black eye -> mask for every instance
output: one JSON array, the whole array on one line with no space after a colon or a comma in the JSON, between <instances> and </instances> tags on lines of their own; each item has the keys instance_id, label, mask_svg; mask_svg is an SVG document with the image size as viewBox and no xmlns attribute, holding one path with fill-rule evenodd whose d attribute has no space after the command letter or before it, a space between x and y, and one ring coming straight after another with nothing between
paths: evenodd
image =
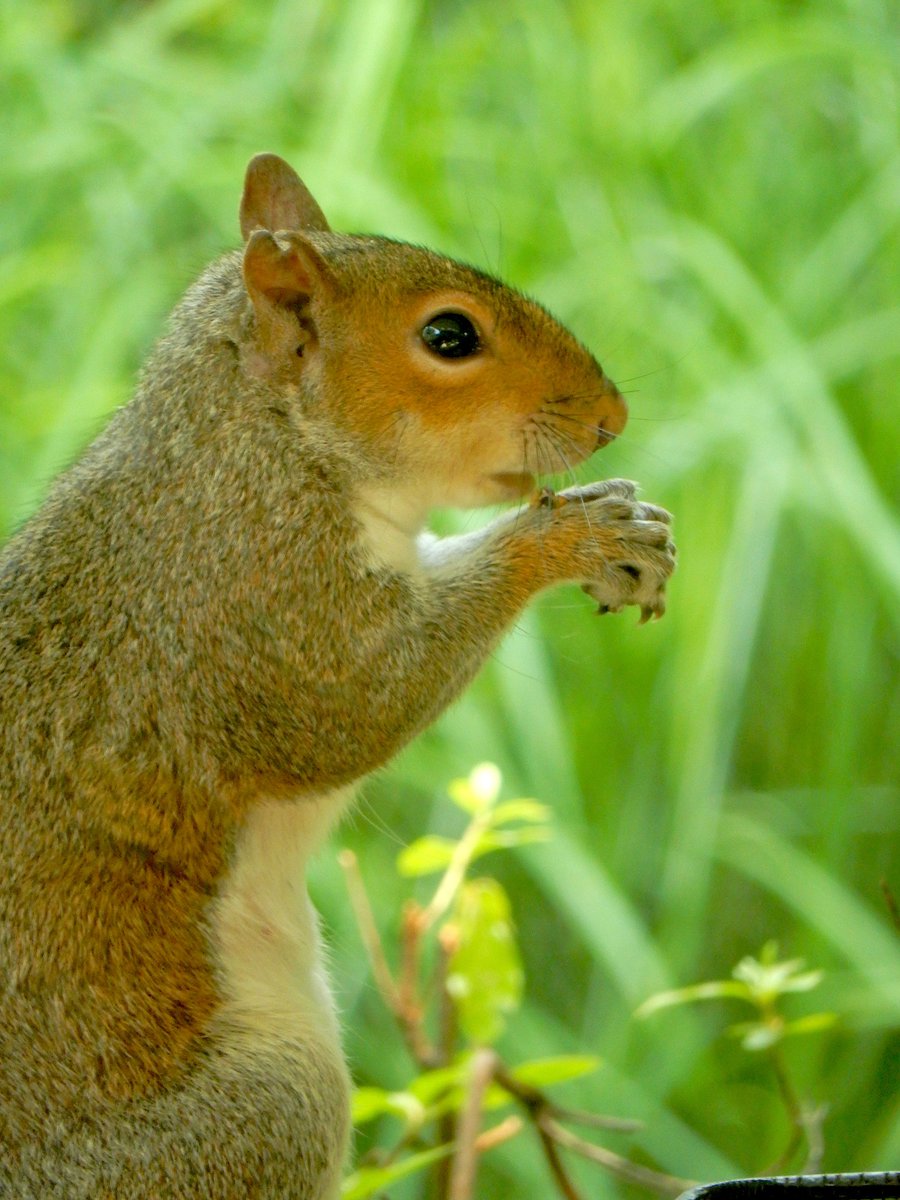
<instances>
[{"instance_id":1,"label":"black eye","mask_svg":"<svg viewBox=\"0 0 900 1200\"><path fill-rule=\"evenodd\" d=\"M471 321L461 314L449 312L437 314L421 330L422 340L431 351L444 358L463 358L474 354L481 348L477 332Z\"/></svg>"}]
</instances>

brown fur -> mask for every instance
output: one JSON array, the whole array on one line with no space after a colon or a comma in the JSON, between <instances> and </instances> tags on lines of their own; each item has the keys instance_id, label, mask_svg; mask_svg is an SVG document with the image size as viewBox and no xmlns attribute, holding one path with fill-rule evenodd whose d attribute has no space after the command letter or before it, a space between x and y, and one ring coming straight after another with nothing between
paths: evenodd
<instances>
[{"instance_id":1,"label":"brown fur","mask_svg":"<svg viewBox=\"0 0 900 1200\"><path fill-rule=\"evenodd\" d=\"M580 581L610 609L629 603L658 613L673 560L665 512L636 502L632 486L618 481L572 492L560 505L534 504L472 536L416 547L416 534L434 503L482 504L527 493L535 475L581 460L625 425L624 403L590 355L540 307L473 269L388 239L335 235L291 168L272 155L250 164L241 212L246 248L213 264L179 304L132 401L55 487L43 508L8 544L0 564L0 1194L22 1199L296 1198L323 1200L336 1194L346 1139L347 1079L329 1016L314 1003L303 1020L241 1011L224 938L248 936L267 954L271 922L255 926L252 871L231 887L250 817L262 800L320 806L327 826L331 793L385 763L461 691L530 596L559 581ZM470 315L483 337L480 354L450 363L435 357L416 336L425 320L447 308Z\"/></svg>"}]
</instances>

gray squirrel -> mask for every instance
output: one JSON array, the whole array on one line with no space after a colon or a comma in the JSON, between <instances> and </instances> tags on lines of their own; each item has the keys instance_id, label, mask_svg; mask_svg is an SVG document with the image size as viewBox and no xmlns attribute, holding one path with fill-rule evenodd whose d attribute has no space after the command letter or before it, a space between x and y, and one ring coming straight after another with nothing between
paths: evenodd
<instances>
[{"instance_id":1,"label":"gray squirrel","mask_svg":"<svg viewBox=\"0 0 900 1200\"><path fill-rule=\"evenodd\" d=\"M674 558L667 512L635 499L635 486L621 479L541 494L535 478L577 464L624 429L626 404L593 357L541 307L487 275L421 248L380 237L333 234L312 196L284 160L266 153L249 162L240 212L245 247L214 262L179 303L132 400L54 486L45 504L9 542L0 559L0 1192L12 1200L335 1200L348 1142L349 1082L303 869L352 797L354 786L434 720L465 687L530 598L555 583L581 583L605 610L660 615ZM477 532L438 540L423 529L434 506L480 506L508 500L521 503Z\"/></svg>"}]
</instances>

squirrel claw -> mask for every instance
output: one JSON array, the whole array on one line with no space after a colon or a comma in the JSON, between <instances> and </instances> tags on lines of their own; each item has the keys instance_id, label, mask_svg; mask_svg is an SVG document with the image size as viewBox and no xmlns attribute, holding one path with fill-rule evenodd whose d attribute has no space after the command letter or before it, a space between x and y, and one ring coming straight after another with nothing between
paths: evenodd
<instances>
[{"instance_id":1,"label":"squirrel claw","mask_svg":"<svg viewBox=\"0 0 900 1200\"><path fill-rule=\"evenodd\" d=\"M595 614L600 616L622 612L626 606L633 604L641 609L638 624L643 625L652 620L659 620L664 614L666 610L666 602L664 592L660 591L649 600L622 600L618 601L601 599L598 594L600 590L597 584L581 584L581 589L599 603Z\"/></svg>"},{"instance_id":2,"label":"squirrel claw","mask_svg":"<svg viewBox=\"0 0 900 1200\"><path fill-rule=\"evenodd\" d=\"M531 501L531 506L536 507L554 509L561 507L568 502L566 498L548 487L543 487L535 492Z\"/></svg>"},{"instance_id":3,"label":"squirrel claw","mask_svg":"<svg viewBox=\"0 0 900 1200\"><path fill-rule=\"evenodd\" d=\"M620 604L617 605L600 602L596 611L596 615L602 616L608 614L615 614L621 612L623 609L624 605Z\"/></svg>"},{"instance_id":4,"label":"squirrel claw","mask_svg":"<svg viewBox=\"0 0 900 1200\"><path fill-rule=\"evenodd\" d=\"M641 614L638 624L643 625L652 619L659 620L664 614L666 610L666 603L664 594L660 593L654 600L652 604L646 604L641 606Z\"/></svg>"}]
</instances>

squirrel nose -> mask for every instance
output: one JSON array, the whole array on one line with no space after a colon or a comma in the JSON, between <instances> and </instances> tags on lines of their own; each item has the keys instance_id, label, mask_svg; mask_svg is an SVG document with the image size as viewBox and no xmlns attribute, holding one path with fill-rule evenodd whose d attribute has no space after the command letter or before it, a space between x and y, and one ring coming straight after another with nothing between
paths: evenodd
<instances>
[{"instance_id":1,"label":"squirrel nose","mask_svg":"<svg viewBox=\"0 0 900 1200\"><path fill-rule=\"evenodd\" d=\"M598 448L602 447L620 435L626 425L628 417L628 411L627 404L615 385L608 377L604 376L605 394L604 393L605 410L598 424Z\"/></svg>"}]
</instances>

